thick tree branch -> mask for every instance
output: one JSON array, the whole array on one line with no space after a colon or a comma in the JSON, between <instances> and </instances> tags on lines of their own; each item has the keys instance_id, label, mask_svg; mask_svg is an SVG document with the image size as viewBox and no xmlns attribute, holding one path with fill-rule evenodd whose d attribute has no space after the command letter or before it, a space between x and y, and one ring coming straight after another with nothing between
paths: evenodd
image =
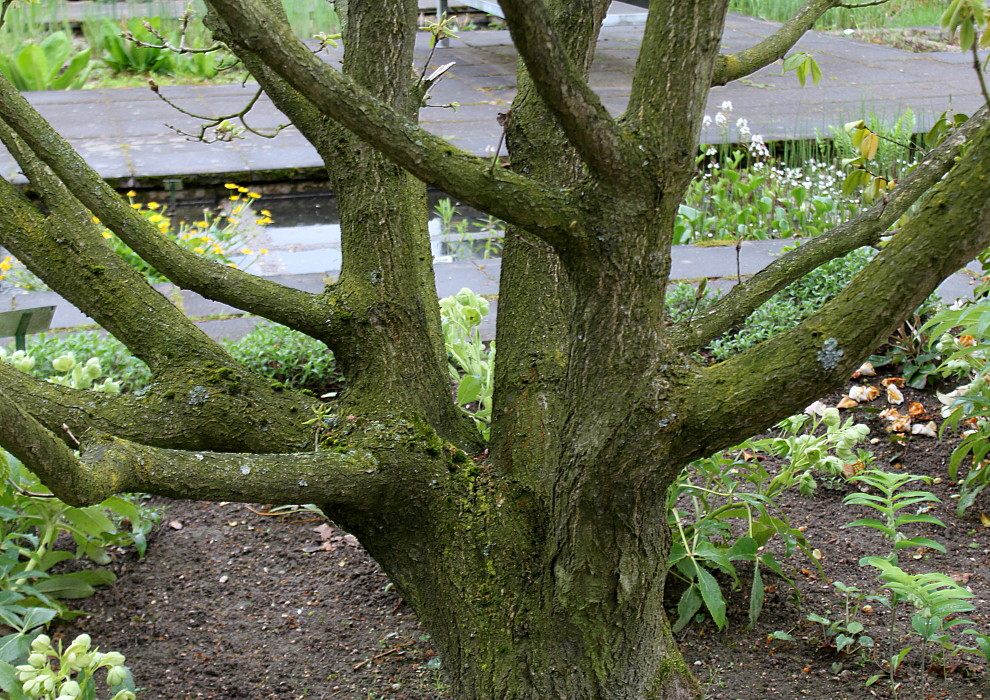
<instances>
[{"instance_id":1,"label":"thick tree branch","mask_svg":"<svg viewBox=\"0 0 990 700\"><path fill-rule=\"evenodd\" d=\"M570 60L552 24L544 0L500 0L513 41L537 90L584 162L598 175L611 178L625 179L629 164L623 156L620 135L615 123L597 96Z\"/></svg>"},{"instance_id":2,"label":"thick tree branch","mask_svg":"<svg viewBox=\"0 0 990 700\"><path fill-rule=\"evenodd\" d=\"M399 498L407 500L408 476L416 473L415 483L434 470L428 468L435 460L407 449L376 434L381 444L373 450L361 446L370 435L363 435L350 448L301 453L267 454L196 452L150 447L93 431L82 437L80 458L64 442L14 402L6 391L0 391L0 443L33 471L61 499L78 506L95 504L118 492L141 492L201 500L226 500L283 504L314 502L355 512L384 512L399 506ZM390 439L412 431L410 425L390 424Z\"/></svg>"},{"instance_id":3,"label":"thick tree branch","mask_svg":"<svg viewBox=\"0 0 990 700\"><path fill-rule=\"evenodd\" d=\"M260 0L212 0L209 5L234 32L231 42L263 57L267 65L323 112L342 124L421 180L437 187L462 201L510 222L523 226L558 246L564 246L570 238L566 228L579 217L568 192L542 187L528 179L504 169L492 171L488 160L475 157L424 130L372 96L348 77L333 69L294 37L287 23L271 16Z\"/></svg>"},{"instance_id":4,"label":"thick tree branch","mask_svg":"<svg viewBox=\"0 0 990 700\"><path fill-rule=\"evenodd\" d=\"M0 78L0 117L57 176L77 199L144 259L178 285L213 299L307 332L316 327L326 333L326 310L329 300L326 296L302 292L201 257L161 235L157 228L129 206L1 75Z\"/></svg>"},{"instance_id":5,"label":"thick tree branch","mask_svg":"<svg viewBox=\"0 0 990 700\"><path fill-rule=\"evenodd\" d=\"M861 246L874 245L892 225L952 168L964 145L990 118L990 110L984 107L904 177L885 198L822 235L808 240L797 248L781 256L750 279L737 285L726 295L704 313L671 329L671 337L676 346L685 351L696 350L742 321L778 291L828 261L844 255Z\"/></svg>"},{"instance_id":6,"label":"thick tree branch","mask_svg":"<svg viewBox=\"0 0 990 700\"><path fill-rule=\"evenodd\" d=\"M720 86L749 75L783 57L817 21L828 10L841 5L841 0L808 0L801 9L775 32L754 46L734 54L719 56L711 82L712 86Z\"/></svg>"},{"instance_id":7,"label":"thick tree branch","mask_svg":"<svg viewBox=\"0 0 990 700\"><path fill-rule=\"evenodd\" d=\"M61 425L67 425L74 435L80 436L90 428L143 444L189 450L227 450L269 452L300 448L312 439L312 430L303 424L312 414L313 399L287 391L276 392L267 402L283 415L259 417L251 408L246 397L232 396L218 390L209 373L199 378L173 375L162 381L154 381L145 391L118 395L78 390L45 381L21 372L4 362L0 362L0 390L17 399L18 405L48 429L68 441L68 436L62 434ZM223 400L222 406L212 405L214 397Z\"/></svg>"},{"instance_id":8,"label":"thick tree branch","mask_svg":"<svg viewBox=\"0 0 990 700\"><path fill-rule=\"evenodd\" d=\"M61 498L72 505L87 505L98 503L119 490L120 482L112 471L106 474L91 473L79 468L78 461L71 448L17 405L6 391L0 389L0 445L35 472L43 482Z\"/></svg>"},{"instance_id":9,"label":"thick tree branch","mask_svg":"<svg viewBox=\"0 0 990 700\"><path fill-rule=\"evenodd\" d=\"M990 200L987 196L986 172L990 171L990 126L984 125L958 164L933 190L920 212L885 246L878 256L838 296L791 331L782 333L727 361L703 370L685 389L684 423L679 426L677 451L685 461L741 441L775 421L799 410L847 378L865 356L889 336L890 332L930 294L940 282L990 245Z\"/></svg>"}]
</instances>

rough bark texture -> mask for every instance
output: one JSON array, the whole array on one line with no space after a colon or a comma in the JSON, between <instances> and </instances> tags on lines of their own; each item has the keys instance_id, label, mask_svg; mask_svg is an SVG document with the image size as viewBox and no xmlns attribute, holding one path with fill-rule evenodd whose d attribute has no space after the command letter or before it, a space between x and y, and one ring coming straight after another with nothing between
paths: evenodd
<instances>
[{"instance_id":1,"label":"rough bark texture","mask_svg":"<svg viewBox=\"0 0 990 700\"><path fill-rule=\"evenodd\" d=\"M321 294L300 293L201 261L162 241L0 77L0 135L33 183L40 205L0 180L0 241L62 295L95 317L151 366L156 380L143 395L114 397L50 386L0 364L0 443L37 470L58 495L75 504L92 503L118 490L140 490L180 497L320 504L379 560L430 630L442 654L454 697L461 699L682 700L701 695L673 642L662 605L670 539L663 510L666 489L686 462L747 437L799 409L838 381L946 276L990 242L990 139L984 113L892 194L888 210L871 210L741 286L711 312L680 328L665 328L663 308L673 219L693 168L702 111L710 84L738 78L778 58L835 0L813 0L773 38L735 56L717 55L728 0L653 0L627 114L613 120L586 83L607 0L502 0L522 61L507 139L512 166L495 168L422 131L415 122L421 87L411 65L416 2L347 3L343 71L322 62L292 36L275 0L210 0L212 26L322 155L341 211L344 261L341 276ZM501 281L494 415L488 446L450 400L426 228L426 183L508 220ZM179 285L277 320L319 339L335 352L347 377L347 390L329 406L254 376L194 327L105 247L90 217L96 216ZM697 345L745 315L775 290L822 262L879 236L894 218L941 178L924 207L845 293L795 329L719 366L701 367L689 357ZM764 398L780 383L790 388L769 407ZM84 439L77 456L61 425Z\"/></svg>"}]
</instances>

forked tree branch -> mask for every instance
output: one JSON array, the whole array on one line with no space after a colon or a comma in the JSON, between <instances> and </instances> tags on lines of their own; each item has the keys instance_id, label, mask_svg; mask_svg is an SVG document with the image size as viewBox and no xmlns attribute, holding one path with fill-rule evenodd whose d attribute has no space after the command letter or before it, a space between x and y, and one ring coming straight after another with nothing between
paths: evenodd
<instances>
[{"instance_id":1,"label":"forked tree branch","mask_svg":"<svg viewBox=\"0 0 990 700\"><path fill-rule=\"evenodd\" d=\"M232 31L231 41L260 56L270 68L325 114L339 122L418 178L469 204L505 220L523 226L557 246L566 246L570 236L567 228L579 215L568 192L551 190L522 176L503 169L491 171L487 160L470 155L418 126L375 98L348 77L335 70L315 55L295 37L287 23L273 17L259 0L212 0L208 3Z\"/></svg>"},{"instance_id":2,"label":"forked tree branch","mask_svg":"<svg viewBox=\"0 0 990 700\"><path fill-rule=\"evenodd\" d=\"M783 57L815 23L827 11L841 4L841 0L807 0L804 6L775 32L754 46L734 54L719 55L711 82L712 86L720 86L749 75Z\"/></svg>"},{"instance_id":3,"label":"forked tree branch","mask_svg":"<svg viewBox=\"0 0 990 700\"><path fill-rule=\"evenodd\" d=\"M956 166L932 191L919 213L884 247L876 258L834 299L790 331L784 332L729 360L701 370L684 392L683 416L687 416L678 433L678 457L688 461L742 441L771 422L798 411L844 380L942 281L990 245L990 200L985 175L990 169L990 125L984 124Z\"/></svg>"},{"instance_id":4,"label":"forked tree branch","mask_svg":"<svg viewBox=\"0 0 990 700\"><path fill-rule=\"evenodd\" d=\"M623 178L628 173L616 124L594 92L569 58L551 22L544 0L499 0L515 45L537 90L584 162L597 174L612 178Z\"/></svg>"},{"instance_id":5,"label":"forked tree branch","mask_svg":"<svg viewBox=\"0 0 990 700\"><path fill-rule=\"evenodd\" d=\"M748 280L737 285L705 312L688 321L681 322L671 329L671 340L682 350L693 351L740 323L774 294L819 266L863 246L876 244L881 236L912 206L951 170L965 143L990 119L990 109L983 108L898 182L897 186L880 201L822 235L808 240L795 249L783 255Z\"/></svg>"},{"instance_id":6,"label":"forked tree branch","mask_svg":"<svg viewBox=\"0 0 990 700\"><path fill-rule=\"evenodd\" d=\"M204 258L161 235L157 228L129 206L12 86L7 79L0 75L0 117L55 174L77 199L146 261L178 285L207 297L265 317L304 332L317 328L326 335L325 300L323 296L296 290Z\"/></svg>"},{"instance_id":7,"label":"forked tree branch","mask_svg":"<svg viewBox=\"0 0 990 700\"><path fill-rule=\"evenodd\" d=\"M93 431L81 436L79 458L67 444L18 405L6 391L0 391L0 443L34 472L60 499L77 506L93 505L118 492L142 492L180 498L285 504L308 502L355 511L380 512L396 508L405 495L399 495L408 484L396 479L396 472L408 474L414 460L421 476L432 474L431 465L440 461L390 443L383 435L380 449L368 449L356 444L351 449L279 454L196 452L150 447ZM403 432L401 426L389 424L390 428Z\"/></svg>"}]
</instances>

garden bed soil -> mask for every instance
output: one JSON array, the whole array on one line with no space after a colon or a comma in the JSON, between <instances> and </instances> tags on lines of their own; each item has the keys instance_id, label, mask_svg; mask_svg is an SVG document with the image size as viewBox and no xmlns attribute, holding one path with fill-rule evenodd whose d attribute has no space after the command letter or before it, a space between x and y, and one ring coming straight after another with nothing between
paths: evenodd
<instances>
[{"instance_id":1,"label":"garden bed soil","mask_svg":"<svg viewBox=\"0 0 990 700\"><path fill-rule=\"evenodd\" d=\"M168 510L142 561L130 554L119 556L114 565L120 581L79 604L90 614L54 630L60 636L88 632L103 649L124 652L139 686L141 700L228 699L448 699L429 636L376 565L353 538L307 512L278 516L261 514L241 504L160 501ZM739 591L729 600L729 627L720 633L709 620L691 624L678 635L687 660L711 698L750 700L810 697L825 700L893 697L884 678L867 687L867 678L882 672L868 654L841 654L822 642L820 626L805 619L812 612L833 619L842 612L842 601L830 584L835 580L880 594L873 568L858 566L860 557L887 553L879 533L861 528L844 529L842 525L867 514L864 508L842 505L842 497L856 486L842 482L819 488L811 499L789 494L781 503L792 524L807 526L805 534L822 555L825 581L809 561L797 555L784 564L801 592L800 606L785 581L768 579L765 609L754 629L746 630L748 598ZM946 471L951 445L917 436L902 444L889 441L875 413L859 412L856 418L871 426L877 467L942 478L929 488L944 501L931 512L950 527L918 526L947 547L946 555L930 550L909 550L900 561L909 572L938 571L952 576L973 590L976 610L967 616L984 632L990 632L990 530L979 519L980 510L990 511L986 499L976 505L972 519L958 520ZM931 665L926 697L965 700L990 698L989 675L982 660L970 655ZM905 613L895 644L916 647L904 660L899 698L920 698L918 637L908 638ZM874 613L859 615L880 648L886 650L886 609L876 603ZM907 401L921 400L934 415L940 408L933 394L904 389ZM796 641L774 639L775 631L788 632Z\"/></svg>"}]
</instances>

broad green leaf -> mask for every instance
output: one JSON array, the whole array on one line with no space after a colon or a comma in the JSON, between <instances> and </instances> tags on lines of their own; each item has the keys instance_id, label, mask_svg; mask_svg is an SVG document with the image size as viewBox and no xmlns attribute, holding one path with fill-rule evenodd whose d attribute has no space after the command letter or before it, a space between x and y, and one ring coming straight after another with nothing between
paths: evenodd
<instances>
[{"instance_id":1,"label":"broad green leaf","mask_svg":"<svg viewBox=\"0 0 990 700\"><path fill-rule=\"evenodd\" d=\"M715 578L701 566L695 562L698 584L704 603L717 627L721 630L727 623L725 604L721 591Z\"/></svg>"}]
</instances>

